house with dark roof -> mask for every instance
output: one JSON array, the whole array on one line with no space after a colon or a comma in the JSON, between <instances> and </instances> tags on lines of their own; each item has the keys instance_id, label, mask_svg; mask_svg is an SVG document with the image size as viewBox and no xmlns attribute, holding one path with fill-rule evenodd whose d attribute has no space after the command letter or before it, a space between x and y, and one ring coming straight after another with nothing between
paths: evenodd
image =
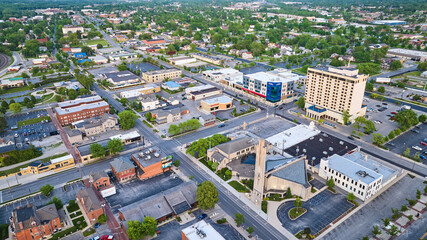
<instances>
[{"instance_id":1,"label":"house with dark roof","mask_svg":"<svg viewBox=\"0 0 427 240\"><path fill-rule=\"evenodd\" d=\"M101 201L98 198L93 188L87 188L85 189L80 190L77 196L77 203L78 201L80 207L83 211L82 210L83 213L87 218L90 222L91 226L97 222L98 217L104 213L104 212Z\"/></svg>"},{"instance_id":2,"label":"house with dark roof","mask_svg":"<svg viewBox=\"0 0 427 240\"><path fill-rule=\"evenodd\" d=\"M136 174L135 169L136 167L129 159L121 157L117 157L119 158L116 158L110 163L113 174L118 181L121 182L127 181L132 179L135 178Z\"/></svg>"},{"instance_id":3,"label":"house with dark roof","mask_svg":"<svg viewBox=\"0 0 427 240\"><path fill-rule=\"evenodd\" d=\"M184 107L176 107L176 108L164 110L165 109L156 110L152 112L152 116L154 117L157 124L170 123L177 121L181 119L182 119L182 115L184 115L190 112L190 110L188 108Z\"/></svg>"},{"instance_id":4,"label":"house with dark roof","mask_svg":"<svg viewBox=\"0 0 427 240\"><path fill-rule=\"evenodd\" d=\"M98 171L100 172L91 173L89 177L89 182L98 190L102 189L104 187L110 186L110 181L109 177L105 171Z\"/></svg>"},{"instance_id":5,"label":"house with dark roof","mask_svg":"<svg viewBox=\"0 0 427 240\"><path fill-rule=\"evenodd\" d=\"M127 222L131 220L143 221L145 216L151 216L160 222L165 220L170 217L174 216L187 211L197 206L196 195L197 185L191 181L179 185L159 193L126 206L119 209L119 219L123 221L123 226L127 231Z\"/></svg>"},{"instance_id":6,"label":"house with dark roof","mask_svg":"<svg viewBox=\"0 0 427 240\"><path fill-rule=\"evenodd\" d=\"M207 158L209 161L218 162L218 169L224 168L229 163L234 160L240 160L249 155L255 153L257 142L255 138L249 137L243 137L224 143L220 144L212 148L207 151Z\"/></svg>"},{"instance_id":7,"label":"house with dark roof","mask_svg":"<svg viewBox=\"0 0 427 240\"><path fill-rule=\"evenodd\" d=\"M54 204L53 203L43 207L38 208L30 204L22 207L18 207L12 211L12 215L10 219L10 224L12 232L13 239L24 240L41 239L49 236L56 231L61 228L61 224L58 212Z\"/></svg>"}]
</instances>

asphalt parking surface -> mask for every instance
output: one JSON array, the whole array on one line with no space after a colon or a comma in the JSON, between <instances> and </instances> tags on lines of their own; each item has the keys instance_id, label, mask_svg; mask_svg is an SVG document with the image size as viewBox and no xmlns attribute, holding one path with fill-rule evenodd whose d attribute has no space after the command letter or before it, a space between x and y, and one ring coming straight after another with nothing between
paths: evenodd
<instances>
[{"instance_id":1,"label":"asphalt parking surface","mask_svg":"<svg viewBox=\"0 0 427 240\"><path fill-rule=\"evenodd\" d=\"M411 156L412 156L417 152L421 153L419 154L427 158L427 146L420 144L426 137L427 139L427 124L420 124L421 129L416 128L412 129L420 132L418 133L414 132L411 130L408 131L391 141L389 142L395 145L386 144L388 145L386 145L389 149L391 151L398 154L402 154L408 147L410 150ZM415 146L419 146L422 150L420 151L416 150L411 147ZM423 159L419 159L425 164L427 164L427 160Z\"/></svg>"},{"instance_id":2,"label":"asphalt parking surface","mask_svg":"<svg viewBox=\"0 0 427 240\"><path fill-rule=\"evenodd\" d=\"M260 121L254 124L251 125L246 129L250 132L262 138L267 138L286 130L291 128L295 126L294 124L284 120L280 118L269 118L268 120L264 121Z\"/></svg>"},{"instance_id":3,"label":"asphalt parking surface","mask_svg":"<svg viewBox=\"0 0 427 240\"><path fill-rule=\"evenodd\" d=\"M382 224L382 219L387 218L391 218L392 214L391 208L396 208L400 209L402 205L408 205L406 198L411 199L415 199L417 189L423 191L425 184L423 184L424 179L418 178L413 178L406 176L400 180L366 205L343 222L322 238L325 240L348 239L361 239L366 236L372 237L371 230L372 232L372 226ZM399 238L402 239L417 239L425 233L426 229L426 225L418 225L417 221L409 227L412 228L411 232L415 233L419 237L413 238Z\"/></svg>"},{"instance_id":4,"label":"asphalt parking surface","mask_svg":"<svg viewBox=\"0 0 427 240\"><path fill-rule=\"evenodd\" d=\"M320 181L316 179L314 179L310 181L310 184L317 189L320 189L324 187L325 186L326 186L325 184Z\"/></svg>"},{"instance_id":5,"label":"asphalt parking surface","mask_svg":"<svg viewBox=\"0 0 427 240\"><path fill-rule=\"evenodd\" d=\"M311 234L315 234L320 231L352 207L354 206L346 200L346 196L339 193L335 194L328 190L324 190L306 202L303 202L302 207L308 210L307 212L295 220L291 220L288 215L290 209L294 208L294 201L284 203L278 208L277 213L278 218L284 227L294 235L308 227L311 229Z\"/></svg>"},{"instance_id":6,"label":"asphalt parking surface","mask_svg":"<svg viewBox=\"0 0 427 240\"><path fill-rule=\"evenodd\" d=\"M81 182L77 182L66 186L64 191L64 187L54 189L50 197L45 197L44 195L40 194L36 196L16 201L16 202L5 205L0 208L0 224L4 223L8 223L9 217L11 216L11 212L19 206L24 206L29 203L33 204L35 206L40 207L46 205L52 198L54 196L58 197L62 202L64 204L68 203L69 200L73 200L76 198L77 194L81 189L85 188ZM4 199L2 200L6 201L9 199ZM8 191L7 189L3 191ZM11 190L13 191L13 187Z\"/></svg>"},{"instance_id":7,"label":"asphalt parking surface","mask_svg":"<svg viewBox=\"0 0 427 240\"><path fill-rule=\"evenodd\" d=\"M178 178L174 173L172 177L172 172L167 172L163 174L143 181L139 180L134 180L130 182L121 184L116 182L114 183L116 187L116 194L108 197L106 199L110 206L113 214L117 213L119 208L123 207L161 192L174 187L183 183L183 179Z\"/></svg>"},{"instance_id":8,"label":"asphalt parking surface","mask_svg":"<svg viewBox=\"0 0 427 240\"><path fill-rule=\"evenodd\" d=\"M160 68L150 63L146 62L142 62L138 64L136 64L130 63L126 65L130 68L130 69L134 71L141 70L141 75L144 72L160 70Z\"/></svg>"}]
</instances>

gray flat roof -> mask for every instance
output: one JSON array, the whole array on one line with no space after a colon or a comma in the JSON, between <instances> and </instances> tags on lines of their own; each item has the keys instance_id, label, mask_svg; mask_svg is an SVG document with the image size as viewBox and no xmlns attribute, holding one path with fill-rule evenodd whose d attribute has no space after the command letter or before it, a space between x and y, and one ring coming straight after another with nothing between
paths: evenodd
<instances>
[{"instance_id":1,"label":"gray flat roof","mask_svg":"<svg viewBox=\"0 0 427 240\"><path fill-rule=\"evenodd\" d=\"M106 73L105 76L107 79L111 79L113 82L117 82L133 80L138 79L139 81L139 77L133 73L127 70L125 71L123 71L111 73Z\"/></svg>"},{"instance_id":2,"label":"gray flat roof","mask_svg":"<svg viewBox=\"0 0 427 240\"><path fill-rule=\"evenodd\" d=\"M100 102L97 102L93 103L78 105L80 106L70 107L65 109L59 108L61 107L56 107L55 110L59 115L67 114L70 113L77 112L88 109L92 109L100 107L105 107L110 105L107 102L103 101Z\"/></svg>"},{"instance_id":3,"label":"gray flat roof","mask_svg":"<svg viewBox=\"0 0 427 240\"><path fill-rule=\"evenodd\" d=\"M159 147L155 146L151 146L153 147L146 148L141 150L141 151L134 153L131 155L134 160L139 162L144 168L149 166L155 163L160 162L163 158L167 157L167 155L161 151Z\"/></svg>"}]
</instances>

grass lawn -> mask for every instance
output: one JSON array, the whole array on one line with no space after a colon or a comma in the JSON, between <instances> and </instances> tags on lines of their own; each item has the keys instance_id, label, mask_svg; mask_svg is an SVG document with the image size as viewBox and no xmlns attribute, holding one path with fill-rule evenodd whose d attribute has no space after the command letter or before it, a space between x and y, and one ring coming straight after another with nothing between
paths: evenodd
<instances>
[{"instance_id":1,"label":"grass lawn","mask_svg":"<svg viewBox=\"0 0 427 240\"><path fill-rule=\"evenodd\" d=\"M307 75L307 72L302 71L302 68L295 68L297 69L293 69L292 71L299 74Z\"/></svg>"},{"instance_id":2,"label":"grass lawn","mask_svg":"<svg viewBox=\"0 0 427 240\"><path fill-rule=\"evenodd\" d=\"M78 228L76 229L82 230L80 229L84 229L87 225L86 221L85 221L83 216L80 217L72 220L74 226Z\"/></svg>"},{"instance_id":3,"label":"grass lawn","mask_svg":"<svg viewBox=\"0 0 427 240\"><path fill-rule=\"evenodd\" d=\"M88 229L87 230L83 232L83 236L87 237L87 236L91 235L97 231L93 228L90 228Z\"/></svg>"},{"instance_id":4,"label":"grass lawn","mask_svg":"<svg viewBox=\"0 0 427 240\"><path fill-rule=\"evenodd\" d=\"M230 181L229 184L239 192L249 192L249 191L245 186L234 180L232 181Z\"/></svg>"},{"instance_id":5,"label":"grass lawn","mask_svg":"<svg viewBox=\"0 0 427 240\"><path fill-rule=\"evenodd\" d=\"M67 210L69 213L79 210L79 206L78 205L75 201L76 200L71 200L69 203L68 207L67 205Z\"/></svg>"},{"instance_id":6,"label":"grass lawn","mask_svg":"<svg viewBox=\"0 0 427 240\"><path fill-rule=\"evenodd\" d=\"M102 44L104 47L109 46L108 42L106 40L102 39L96 39L94 40L88 40L86 41L86 45L93 45Z\"/></svg>"},{"instance_id":7,"label":"grass lawn","mask_svg":"<svg viewBox=\"0 0 427 240\"><path fill-rule=\"evenodd\" d=\"M48 116L43 116L45 117L40 117L26 120L20 121L18 123L18 128L20 128L22 126L28 125L40 122L43 120L50 120L52 119Z\"/></svg>"},{"instance_id":8,"label":"grass lawn","mask_svg":"<svg viewBox=\"0 0 427 240\"><path fill-rule=\"evenodd\" d=\"M30 86L25 86L21 87L13 88L6 89L1 92L1 94L5 94L18 92L23 91L31 90Z\"/></svg>"},{"instance_id":9,"label":"grass lawn","mask_svg":"<svg viewBox=\"0 0 427 240\"><path fill-rule=\"evenodd\" d=\"M292 220L296 219L297 218L306 212L307 210L303 208L299 208L297 213L297 208L293 208L289 211L289 215Z\"/></svg>"}]
</instances>

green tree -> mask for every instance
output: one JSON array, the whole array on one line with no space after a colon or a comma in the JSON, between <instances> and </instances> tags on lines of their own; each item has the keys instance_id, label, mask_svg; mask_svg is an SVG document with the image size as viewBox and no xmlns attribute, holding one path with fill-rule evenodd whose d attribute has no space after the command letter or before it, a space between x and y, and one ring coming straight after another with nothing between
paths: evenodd
<instances>
[{"instance_id":1,"label":"green tree","mask_svg":"<svg viewBox=\"0 0 427 240\"><path fill-rule=\"evenodd\" d=\"M393 130L389 132L391 133L388 134L388 136L390 140L395 138L395 133Z\"/></svg>"},{"instance_id":2,"label":"green tree","mask_svg":"<svg viewBox=\"0 0 427 240\"><path fill-rule=\"evenodd\" d=\"M402 155L406 157L410 157L410 148L406 148L406 149L403 153Z\"/></svg>"},{"instance_id":3,"label":"green tree","mask_svg":"<svg viewBox=\"0 0 427 240\"><path fill-rule=\"evenodd\" d=\"M335 185L333 178L329 178L331 179L327 180L326 184L328 187L328 188L332 189L336 186Z\"/></svg>"},{"instance_id":4,"label":"green tree","mask_svg":"<svg viewBox=\"0 0 427 240\"><path fill-rule=\"evenodd\" d=\"M8 125L7 126L7 122L5 118L6 117L1 116L0 119L0 132L4 131L6 129Z\"/></svg>"},{"instance_id":5,"label":"green tree","mask_svg":"<svg viewBox=\"0 0 427 240\"><path fill-rule=\"evenodd\" d=\"M348 110L345 110L342 112L342 116L344 124L347 125L349 122L349 118L350 120L351 115L350 115Z\"/></svg>"},{"instance_id":6,"label":"green tree","mask_svg":"<svg viewBox=\"0 0 427 240\"><path fill-rule=\"evenodd\" d=\"M301 96L295 103L300 109L304 109L305 105L305 98Z\"/></svg>"},{"instance_id":7,"label":"green tree","mask_svg":"<svg viewBox=\"0 0 427 240\"><path fill-rule=\"evenodd\" d=\"M379 133L374 133L372 136L372 140L374 144L379 145L377 146L381 145L385 142L385 138Z\"/></svg>"},{"instance_id":8,"label":"green tree","mask_svg":"<svg viewBox=\"0 0 427 240\"><path fill-rule=\"evenodd\" d=\"M177 167L181 166L180 165L180 161L178 160L176 160L172 163Z\"/></svg>"},{"instance_id":9,"label":"green tree","mask_svg":"<svg viewBox=\"0 0 427 240\"><path fill-rule=\"evenodd\" d=\"M254 228L251 226L247 228L246 231L250 234L252 234L254 232Z\"/></svg>"},{"instance_id":10,"label":"green tree","mask_svg":"<svg viewBox=\"0 0 427 240\"><path fill-rule=\"evenodd\" d=\"M150 112L148 112L144 115L147 120L147 121L151 122L153 119L152 120L153 116L152 118L152 113Z\"/></svg>"},{"instance_id":11,"label":"green tree","mask_svg":"<svg viewBox=\"0 0 427 240\"><path fill-rule=\"evenodd\" d=\"M373 230L371 231L374 236L376 236L382 233L381 232L381 231L378 225L374 225L376 226L373 226Z\"/></svg>"},{"instance_id":12,"label":"green tree","mask_svg":"<svg viewBox=\"0 0 427 240\"><path fill-rule=\"evenodd\" d=\"M416 125L419 121L416 113L411 109L407 109L399 112L395 115L395 119L398 123L400 128L401 127L405 127L407 129L414 125Z\"/></svg>"},{"instance_id":13,"label":"green tree","mask_svg":"<svg viewBox=\"0 0 427 240\"><path fill-rule=\"evenodd\" d=\"M94 143L90 145L90 151L93 158L95 158L102 157L106 155L106 150L103 146L98 143Z\"/></svg>"},{"instance_id":14,"label":"green tree","mask_svg":"<svg viewBox=\"0 0 427 240\"><path fill-rule=\"evenodd\" d=\"M111 154L115 154L124 150L123 144L121 140L119 138L116 138L109 140L107 144L107 148Z\"/></svg>"},{"instance_id":15,"label":"green tree","mask_svg":"<svg viewBox=\"0 0 427 240\"><path fill-rule=\"evenodd\" d=\"M384 218L386 219L382 219L382 221L385 227L387 227L390 223L390 219L388 218Z\"/></svg>"},{"instance_id":16,"label":"green tree","mask_svg":"<svg viewBox=\"0 0 427 240\"><path fill-rule=\"evenodd\" d=\"M374 87L374 84L369 82L367 82L366 85L366 90L371 91L373 91Z\"/></svg>"},{"instance_id":17,"label":"green tree","mask_svg":"<svg viewBox=\"0 0 427 240\"><path fill-rule=\"evenodd\" d=\"M292 194L291 189L289 186L286 192L286 197L287 199L292 198Z\"/></svg>"},{"instance_id":18,"label":"green tree","mask_svg":"<svg viewBox=\"0 0 427 240\"><path fill-rule=\"evenodd\" d=\"M208 209L213 208L218 201L218 193L216 188L212 182L208 181L204 181L204 182L200 184L197 188L196 195L196 199L197 201L199 206L204 210Z\"/></svg>"},{"instance_id":19,"label":"green tree","mask_svg":"<svg viewBox=\"0 0 427 240\"><path fill-rule=\"evenodd\" d=\"M132 128L135 126L136 122L137 116L133 111L129 110L126 110L119 113L119 121L121 126L123 130L127 130Z\"/></svg>"},{"instance_id":20,"label":"green tree","mask_svg":"<svg viewBox=\"0 0 427 240\"><path fill-rule=\"evenodd\" d=\"M423 62L423 63L418 64L417 69L420 71L427 71L427 62Z\"/></svg>"},{"instance_id":21,"label":"green tree","mask_svg":"<svg viewBox=\"0 0 427 240\"><path fill-rule=\"evenodd\" d=\"M349 193L347 196L347 200L351 202L355 201L356 199L355 195L353 193Z\"/></svg>"},{"instance_id":22,"label":"green tree","mask_svg":"<svg viewBox=\"0 0 427 240\"><path fill-rule=\"evenodd\" d=\"M426 122L427 118L427 116L425 114L421 114L418 118L419 122L422 123Z\"/></svg>"},{"instance_id":23,"label":"green tree","mask_svg":"<svg viewBox=\"0 0 427 240\"><path fill-rule=\"evenodd\" d=\"M392 237L397 235L399 232L399 230L397 226L393 224L390 229L389 233Z\"/></svg>"},{"instance_id":24,"label":"green tree","mask_svg":"<svg viewBox=\"0 0 427 240\"><path fill-rule=\"evenodd\" d=\"M234 219L237 226L240 226L245 223L244 215L240 213L236 213L235 216L235 218Z\"/></svg>"},{"instance_id":25,"label":"green tree","mask_svg":"<svg viewBox=\"0 0 427 240\"><path fill-rule=\"evenodd\" d=\"M143 223L139 221L135 221L131 220L127 222L128 226L128 228L127 233L130 239L132 239L137 240L142 239L146 236L145 231L145 227Z\"/></svg>"},{"instance_id":26,"label":"green tree","mask_svg":"<svg viewBox=\"0 0 427 240\"><path fill-rule=\"evenodd\" d=\"M63 206L63 204L61 200L55 196L54 196L51 201L48 202L48 204L54 203L57 210L61 209Z\"/></svg>"},{"instance_id":27,"label":"green tree","mask_svg":"<svg viewBox=\"0 0 427 240\"><path fill-rule=\"evenodd\" d=\"M402 63L398 60L391 62L390 66L391 70L397 70L403 67Z\"/></svg>"},{"instance_id":28,"label":"green tree","mask_svg":"<svg viewBox=\"0 0 427 240\"><path fill-rule=\"evenodd\" d=\"M40 189L41 193L45 196L47 197L50 196L51 193L54 189L54 187L49 184L47 184L43 186Z\"/></svg>"},{"instance_id":29,"label":"green tree","mask_svg":"<svg viewBox=\"0 0 427 240\"><path fill-rule=\"evenodd\" d=\"M22 111L22 105L18 103L11 103L9 106L9 110L13 112L14 113L18 113Z\"/></svg>"},{"instance_id":30,"label":"green tree","mask_svg":"<svg viewBox=\"0 0 427 240\"><path fill-rule=\"evenodd\" d=\"M297 208L296 213L299 213L299 208L303 207L302 206L302 202L299 196L297 196L296 200L294 202L294 206Z\"/></svg>"},{"instance_id":31,"label":"green tree","mask_svg":"<svg viewBox=\"0 0 427 240\"><path fill-rule=\"evenodd\" d=\"M107 222L108 218L105 214L101 214L98 218L97 221L102 224L103 223Z\"/></svg>"},{"instance_id":32,"label":"green tree","mask_svg":"<svg viewBox=\"0 0 427 240\"><path fill-rule=\"evenodd\" d=\"M384 94L385 92L385 87L384 86L380 86L377 91Z\"/></svg>"}]
</instances>

